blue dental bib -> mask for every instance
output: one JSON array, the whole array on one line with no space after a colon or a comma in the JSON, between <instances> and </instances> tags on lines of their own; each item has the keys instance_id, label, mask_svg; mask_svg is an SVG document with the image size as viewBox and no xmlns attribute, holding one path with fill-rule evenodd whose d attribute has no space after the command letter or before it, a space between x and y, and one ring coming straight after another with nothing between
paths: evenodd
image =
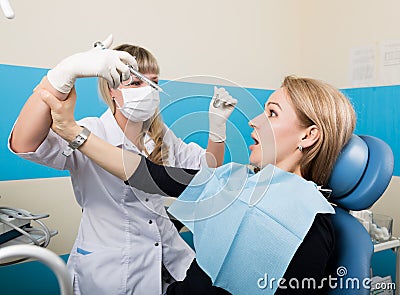
<instances>
[{"instance_id":1,"label":"blue dental bib","mask_svg":"<svg viewBox=\"0 0 400 295\"><path fill-rule=\"evenodd\" d=\"M193 235L197 263L208 274L214 285L225 289L234 295L249 294L274 294L278 286L277 281L282 278L291 260L310 228L317 213L335 213L334 209L318 190L315 184L296 175L282 170L272 165L267 166L255 175L246 165L230 163L215 169L203 167L186 189L168 211L189 228ZM270 279L275 278L275 284L266 286L264 282L260 283L266 276Z\"/></svg>"}]
</instances>

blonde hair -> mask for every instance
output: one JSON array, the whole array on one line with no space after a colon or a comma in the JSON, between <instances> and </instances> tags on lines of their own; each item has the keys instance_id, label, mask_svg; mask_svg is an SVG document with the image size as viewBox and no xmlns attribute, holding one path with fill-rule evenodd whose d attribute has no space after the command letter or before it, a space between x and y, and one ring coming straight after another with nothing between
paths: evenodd
<instances>
[{"instance_id":1,"label":"blonde hair","mask_svg":"<svg viewBox=\"0 0 400 295\"><path fill-rule=\"evenodd\" d=\"M139 135L139 148L144 151L150 160L155 163L164 165L168 165L168 159L169 149L168 145L164 143L163 139L165 132L164 124L158 109L157 109L154 115L149 119L143 123L142 129ZM155 57L146 49L142 47L127 44L123 44L113 48L116 50L125 51L136 57L136 60L141 73L150 73L159 75L160 71L158 63ZM103 99L110 109L113 114L115 113L115 105L113 99L110 94L108 83L105 79L99 77L98 85L99 91ZM154 150L150 153L146 150L144 140L145 134L148 134L155 144Z\"/></svg>"},{"instance_id":2,"label":"blonde hair","mask_svg":"<svg viewBox=\"0 0 400 295\"><path fill-rule=\"evenodd\" d=\"M336 88L328 84L318 80L307 78L302 78L289 76L284 79L282 86L287 92L289 98L303 127L307 127L312 125L316 125L320 132L320 136L316 143L310 147L303 150L303 157L300 163L301 172L303 177L320 185L326 185L328 181L335 163L342 149L354 132L356 121L356 117L354 109L348 98Z\"/></svg>"}]
</instances>

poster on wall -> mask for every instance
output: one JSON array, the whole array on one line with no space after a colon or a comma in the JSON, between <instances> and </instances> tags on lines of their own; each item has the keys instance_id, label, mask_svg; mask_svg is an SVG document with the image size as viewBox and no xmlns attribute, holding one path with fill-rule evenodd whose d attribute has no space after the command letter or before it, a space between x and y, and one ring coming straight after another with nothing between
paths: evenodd
<instances>
[{"instance_id":1,"label":"poster on wall","mask_svg":"<svg viewBox=\"0 0 400 295\"><path fill-rule=\"evenodd\" d=\"M380 84L387 85L393 85L400 84L400 41L396 42L385 42L380 45L380 67L379 76Z\"/></svg>"},{"instance_id":2,"label":"poster on wall","mask_svg":"<svg viewBox=\"0 0 400 295\"><path fill-rule=\"evenodd\" d=\"M349 78L351 86L355 87L370 86L375 84L376 80L376 63L375 50L374 46L366 46L362 47L352 48L350 51Z\"/></svg>"}]
</instances>

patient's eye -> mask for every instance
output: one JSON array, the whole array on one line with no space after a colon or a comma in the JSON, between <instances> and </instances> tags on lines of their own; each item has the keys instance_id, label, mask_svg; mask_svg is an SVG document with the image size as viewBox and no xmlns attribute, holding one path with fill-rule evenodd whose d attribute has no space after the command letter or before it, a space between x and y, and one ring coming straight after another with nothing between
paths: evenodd
<instances>
[{"instance_id":1,"label":"patient's eye","mask_svg":"<svg viewBox=\"0 0 400 295\"><path fill-rule=\"evenodd\" d=\"M276 117L277 115L277 113L273 110L271 109L267 111L268 117Z\"/></svg>"}]
</instances>

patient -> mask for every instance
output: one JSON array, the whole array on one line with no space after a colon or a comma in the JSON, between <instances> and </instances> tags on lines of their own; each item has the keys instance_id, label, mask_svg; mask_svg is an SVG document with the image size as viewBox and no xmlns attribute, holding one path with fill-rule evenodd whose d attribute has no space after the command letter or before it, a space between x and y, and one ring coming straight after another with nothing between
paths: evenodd
<instances>
[{"instance_id":1,"label":"patient","mask_svg":"<svg viewBox=\"0 0 400 295\"><path fill-rule=\"evenodd\" d=\"M312 79L289 76L284 79L281 87L272 94L265 103L265 111L248 123L254 129L251 135L255 143L249 147L251 151L249 162L261 169L272 164L284 171L292 173L304 179L323 186L327 184L335 162L341 150L350 138L354 130L356 119L354 110L348 99L337 89L323 82ZM178 196L187 186L198 171L186 169L158 166L142 156L132 153L124 152L91 134L79 150L105 169L122 179L128 184L136 188L147 192L173 196ZM334 233L329 214L317 214L303 241L296 251L283 276L287 281L293 278L300 280L304 278L313 278L320 282L326 275L326 268L334 243ZM77 94L73 90L66 101L59 101L46 91L38 90L43 100L51 107L53 122L52 129L67 141L72 141L83 129L75 123L73 111ZM168 287L167 294L231 294L227 291L213 285L211 280L194 259L183 281L175 282ZM324 294L326 289L305 289L278 288L275 294ZM263 253L251 253L251 255L263 255ZM294 198L298 191L293 191Z\"/></svg>"}]
</instances>

